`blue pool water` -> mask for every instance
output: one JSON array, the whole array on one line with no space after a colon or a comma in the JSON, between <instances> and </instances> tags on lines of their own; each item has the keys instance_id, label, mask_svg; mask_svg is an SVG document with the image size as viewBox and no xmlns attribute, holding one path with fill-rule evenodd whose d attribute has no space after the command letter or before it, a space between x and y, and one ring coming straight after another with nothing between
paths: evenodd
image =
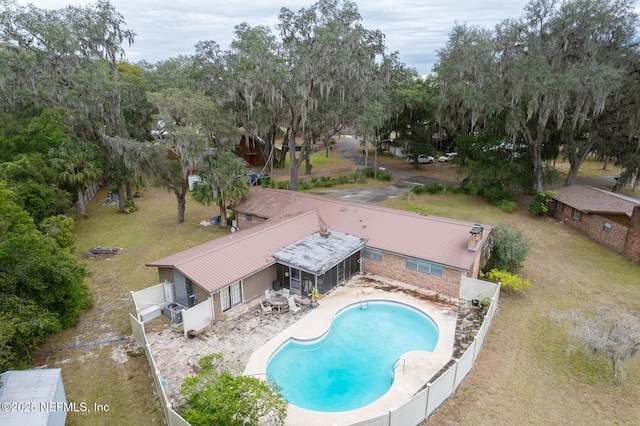
<instances>
[{"instance_id":1,"label":"blue pool water","mask_svg":"<svg viewBox=\"0 0 640 426\"><path fill-rule=\"evenodd\" d=\"M385 394L392 384L391 369L398 358L408 351L419 350L433 352L439 337L437 326L427 315L405 304L382 301L370 301L364 310L358 303L336 314L329 331L321 338L312 342L288 341L272 356L267 366L267 374L274 378L289 403L310 410L328 412L348 411L368 405Z\"/></svg>"}]
</instances>

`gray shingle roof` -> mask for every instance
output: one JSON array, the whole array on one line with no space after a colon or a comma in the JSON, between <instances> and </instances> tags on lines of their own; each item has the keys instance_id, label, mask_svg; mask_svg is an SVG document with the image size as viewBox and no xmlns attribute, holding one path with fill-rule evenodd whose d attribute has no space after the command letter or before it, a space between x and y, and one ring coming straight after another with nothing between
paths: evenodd
<instances>
[{"instance_id":1,"label":"gray shingle roof","mask_svg":"<svg viewBox=\"0 0 640 426\"><path fill-rule=\"evenodd\" d=\"M567 187L561 187L555 191L559 194L553 198L564 204L586 213L616 214L631 217L634 206L640 205L640 200L629 197L601 189L583 185L572 185Z\"/></svg>"}]
</instances>

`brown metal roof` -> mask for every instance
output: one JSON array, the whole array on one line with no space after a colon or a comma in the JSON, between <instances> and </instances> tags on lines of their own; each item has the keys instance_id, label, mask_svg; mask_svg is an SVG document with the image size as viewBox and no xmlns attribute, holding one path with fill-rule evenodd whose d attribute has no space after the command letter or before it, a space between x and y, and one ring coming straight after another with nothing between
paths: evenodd
<instances>
[{"instance_id":1,"label":"brown metal roof","mask_svg":"<svg viewBox=\"0 0 640 426\"><path fill-rule=\"evenodd\" d=\"M263 223L208 242L147 264L149 266L174 268L209 292L214 292L232 283L248 276L273 264L275 260L269 253L294 242L309 234L319 230L319 222L316 212L309 212L286 220L276 220Z\"/></svg>"},{"instance_id":2,"label":"brown metal roof","mask_svg":"<svg viewBox=\"0 0 640 426\"><path fill-rule=\"evenodd\" d=\"M253 188L250 199L233 207L236 211L264 217L280 218L289 217L315 209L330 229L368 239L365 246L438 263L463 270L471 269L477 253L468 250L469 235L474 223L434 216L430 216L372 205L355 203L338 199L330 199L309 194L263 188ZM488 225L483 225L483 234L479 247L482 247L492 228ZM277 212L275 216L268 215Z\"/></svg>"},{"instance_id":3,"label":"brown metal roof","mask_svg":"<svg viewBox=\"0 0 640 426\"><path fill-rule=\"evenodd\" d=\"M616 214L631 217L634 206L640 205L640 200L597 188L583 185L574 185L566 187L561 187L555 191L559 194L553 198L564 204L586 213Z\"/></svg>"},{"instance_id":4,"label":"brown metal roof","mask_svg":"<svg viewBox=\"0 0 640 426\"><path fill-rule=\"evenodd\" d=\"M478 253L467 249L473 223L440 217L423 215L371 205L356 203L289 191L263 188L253 188L249 199L234 207L234 211L269 218L267 221L147 264L149 266L174 268L209 292L214 292L277 262L271 254L319 231L322 220L331 232L337 231L354 240L365 241L368 247L425 260L466 271L471 269ZM482 239L477 247L482 248L491 231L491 226L483 224Z\"/></svg>"}]
</instances>

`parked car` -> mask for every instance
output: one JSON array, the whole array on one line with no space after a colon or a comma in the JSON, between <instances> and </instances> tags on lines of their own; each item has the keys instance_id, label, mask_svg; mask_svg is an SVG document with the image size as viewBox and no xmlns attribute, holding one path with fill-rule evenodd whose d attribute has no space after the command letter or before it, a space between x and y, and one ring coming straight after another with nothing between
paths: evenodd
<instances>
[{"instance_id":1,"label":"parked car","mask_svg":"<svg viewBox=\"0 0 640 426\"><path fill-rule=\"evenodd\" d=\"M429 164L434 162L434 157L423 154L418 155L418 163L421 164ZM415 156L411 155L407 158L409 164L413 164L414 162L414 157Z\"/></svg>"},{"instance_id":2,"label":"parked car","mask_svg":"<svg viewBox=\"0 0 640 426\"><path fill-rule=\"evenodd\" d=\"M444 154L446 155L440 156L438 157L438 161L441 162L449 162L457 155L459 155L455 152L451 152L449 153Z\"/></svg>"},{"instance_id":3,"label":"parked car","mask_svg":"<svg viewBox=\"0 0 640 426\"><path fill-rule=\"evenodd\" d=\"M257 173L256 173L251 172L246 174L246 176L251 186L261 185L263 181L267 182L267 184L270 180L270 175L266 174L261 175Z\"/></svg>"}]
</instances>

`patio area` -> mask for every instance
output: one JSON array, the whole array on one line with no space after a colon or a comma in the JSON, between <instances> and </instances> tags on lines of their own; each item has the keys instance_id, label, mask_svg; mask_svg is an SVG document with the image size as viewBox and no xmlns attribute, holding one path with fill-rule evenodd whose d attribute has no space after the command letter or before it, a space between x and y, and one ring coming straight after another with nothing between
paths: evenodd
<instances>
[{"instance_id":1,"label":"patio area","mask_svg":"<svg viewBox=\"0 0 640 426\"><path fill-rule=\"evenodd\" d=\"M390 299L408 303L429 313L439 326L441 343L433 355L417 357L415 371L407 364L407 374L397 376L395 385L388 393L390 397L376 402L381 410L387 410L407 399L448 363L452 355L465 341L455 334L460 309L456 299L448 300L439 295L383 278L369 275L357 275L344 285L336 288L321 301L318 307L311 309L307 298L295 297L302 309L297 315L286 312L264 316L258 300L235 309L226 315L218 315L216 322L190 339L184 337L181 327L170 323L165 318L152 320L145 325L156 362L166 384L165 390L175 409L180 410L185 402L179 390L184 378L195 373L198 359L207 354L218 352L224 354L224 364L230 370L238 374L254 374L260 377L273 350L291 335L299 335L300 330L317 335L328 326L333 313L338 309L357 300L363 293L370 299ZM326 420L333 424L348 424L362 418L370 417L370 412L351 413L356 417L341 418L335 413L316 413L323 416L330 415ZM309 411L290 406L286 424L292 424L308 415Z\"/></svg>"}]
</instances>

